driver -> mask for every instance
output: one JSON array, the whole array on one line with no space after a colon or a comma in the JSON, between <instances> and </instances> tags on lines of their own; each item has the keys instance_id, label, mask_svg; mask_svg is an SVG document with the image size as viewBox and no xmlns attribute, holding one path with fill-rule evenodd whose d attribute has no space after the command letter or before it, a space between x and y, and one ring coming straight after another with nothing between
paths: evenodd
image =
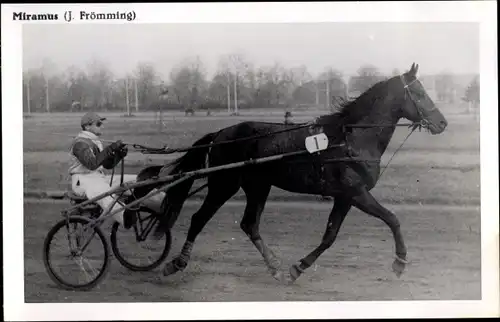
<instances>
[{"instance_id":1,"label":"driver","mask_svg":"<svg viewBox=\"0 0 500 322\"><path fill-rule=\"evenodd\" d=\"M105 175L104 169L112 169L127 155L128 151L126 145L120 139L104 148L99 138L102 134L103 121L107 119L93 112L88 112L81 119L81 130L72 142L70 153L71 159L69 169L69 173L71 177L72 189L77 195L84 196L90 199L108 191L120 184L120 179L111 184L110 176ZM127 211L124 219L124 211L122 210L114 214L114 219L121 224L127 229L131 227L135 218L131 212ZM96 201L103 210L108 209L114 201L114 197L108 196ZM123 182L135 181L135 175L124 175ZM114 205L113 210L119 209L121 204L118 202Z\"/></svg>"}]
</instances>

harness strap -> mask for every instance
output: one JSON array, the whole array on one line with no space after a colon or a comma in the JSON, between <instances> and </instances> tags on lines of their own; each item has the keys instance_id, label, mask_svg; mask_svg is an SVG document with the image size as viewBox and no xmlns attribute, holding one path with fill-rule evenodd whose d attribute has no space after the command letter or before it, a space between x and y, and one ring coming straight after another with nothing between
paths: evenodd
<instances>
[{"instance_id":1,"label":"harness strap","mask_svg":"<svg viewBox=\"0 0 500 322\"><path fill-rule=\"evenodd\" d=\"M110 188L112 185L115 171L115 167L113 167L110 181Z\"/></svg>"},{"instance_id":2,"label":"harness strap","mask_svg":"<svg viewBox=\"0 0 500 322\"><path fill-rule=\"evenodd\" d=\"M396 154L397 154L404 144L408 139L413 132L415 131L416 127L414 127L408 134L401 144L396 150L391 157L387 163L384 167L384 168L379 177L379 178L382 177L383 174L389 165Z\"/></svg>"},{"instance_id":3,"label":"harness strap","mask_svg":"<svg viewBox=\"0 0 500 322\"><path fill-rule=\"evenodd\" d=\"M124 158L122 158L121 163L121 173L120 186L123 186L124 176Z\"/></svg>"},{"instance_id":4,"label":"harness strap","mask_svg":"<svg viewBox=\"0 0 500 322\"><path fill-rule=\"evenodd\" d=\"M193 146L178 148L150 148L138 144L134 144L133 147L143 153L156 154L168 154L180 152L185 152L196 149L210 148L216 146L226 144L231 144L270 136L271 135L282 133L308 127L315 124L315 122L307 122L307 123L277 131L275 131L268 133L231 140L222 141L208 144Z\"/></svg>"}]
</instances>

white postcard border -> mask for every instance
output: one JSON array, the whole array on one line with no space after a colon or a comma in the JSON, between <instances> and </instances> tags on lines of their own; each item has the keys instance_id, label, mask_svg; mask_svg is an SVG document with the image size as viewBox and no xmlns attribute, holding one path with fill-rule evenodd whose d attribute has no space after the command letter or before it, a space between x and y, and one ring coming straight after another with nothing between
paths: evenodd
<instances>
[{"instance_id":1,"label":"white postcard border","mask_svg":"<svg viewBox=\"0 0 500 322\"><path fill-rule=\"evenodd\" d=\"M460 317L499 316L498 201L498 104L496 92L498 87L496 59L497 55L497 31L496 1L472 1L467 2L411 2L273 3L139 4L122 4L2 5L2 89L3 199L4 307L6 320L99 320L200 319L307 319L407 317ZM130 22L116 21L102 21L70 22L96 24L113 23L272 22L385 21L444 21L461 22L468 21L481 23L481 110L481 189L482 301L476 301L303 302L148 303L54 304L24 304L23 226L23 167L20 161L23 157L22 79L22 24L51 23L68 23L63 20L39 22L31 21L20 22L11 20L13 11L36 13L57 12L62 15L68 10L77 11L113 12L125 10L136 14L136 19Z\"/></svg>"}]
</instances>

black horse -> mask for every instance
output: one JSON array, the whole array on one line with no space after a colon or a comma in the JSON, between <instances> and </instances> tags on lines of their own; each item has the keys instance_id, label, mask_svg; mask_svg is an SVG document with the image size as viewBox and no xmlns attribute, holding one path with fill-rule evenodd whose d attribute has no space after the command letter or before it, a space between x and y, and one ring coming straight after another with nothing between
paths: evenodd
<instances>
[{"instance_id":1,"label":"black horse","mask_svg":"<svg viewBox=\"0 0 500 322\"><path fill-rule=\"evenodd\" d=\"M343 221L352 206L380 219L390 227L395 241L395 259L392 267L399 277L407 264L407 251L400 228L400 223L394 214L377 202L370 192L380 177L380 160L392 137L397 123L402 117L414 122L422 122L432 134L439 134L445 130L448 122L434 104L417 78L418 65L413 64L408 72L377 83L355 100L347 102L339 112L317 118L313 124L287 132L273 133L258 139L191 150L176 160L171 166L160 171L160 175L173 174L285 153L304 149L305 138L313 134L325 133L329 139L329 145L346 143L344 147L326 150L318 153L246 167L221 171L208 176L208 192L202 206L192 217L186 240L180 254L165 266L163 275L169 275L182 270L187 266L195 239L217 210L241 188L247 196L247 202L240 226L261 254L272 275L278 280L292 282L317 260L319 256L333 244ZM280 272L280 261L263 240L259 232L259 222L272 185L291 192L334 197L334 202L321 243L307 255L289 269L289 276ZM206 135L193 145L201 145L265 134L297 126L262 122L243 122ZM189 180L169 190L166 199L165 216L170 220L168 229L173 225L189 193L194 180ZM354 156L359 159L369 159L372 161L327 162L328 159L350 158ZM348 128L350 124L390 125L355 128Z\"/></svg>"}]
</instances>

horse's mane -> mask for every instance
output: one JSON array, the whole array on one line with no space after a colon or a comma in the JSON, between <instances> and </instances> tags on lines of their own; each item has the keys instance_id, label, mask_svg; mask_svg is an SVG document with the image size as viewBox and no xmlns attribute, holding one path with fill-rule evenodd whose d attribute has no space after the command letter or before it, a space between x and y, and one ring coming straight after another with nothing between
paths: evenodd
<instances>
[{"instance_id":1,"label":"horse's mane","mask_svg":"<svg viewBox=\"0 0 500 322\"><path fill-rule=\"evenodd\" d=\"M356 98L350 98L344 99L340 102L337 102L337 110L329 114L323 115L317 118L316 123L319 126L326 126L325 131L332 132L341 131L344 125L349 124L356 123L368 114L374 106L376 102L387 94L387 80L385 80L377 83Z\"/></svg>"}]
</instances>

